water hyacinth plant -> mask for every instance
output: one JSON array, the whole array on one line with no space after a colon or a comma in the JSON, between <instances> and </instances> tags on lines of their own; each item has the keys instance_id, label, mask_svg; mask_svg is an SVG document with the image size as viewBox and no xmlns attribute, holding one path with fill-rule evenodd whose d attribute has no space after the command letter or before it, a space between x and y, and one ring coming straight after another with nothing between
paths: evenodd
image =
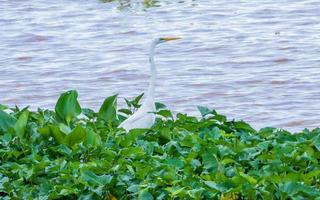
<instances>
[{"instance_id":1,"label":"water hyacinth plant","mask_svg":"<svg viewBox=\"0 0 320 200\"><path fill-rule=\"evenodd\" d=\"M160 199L281 199L320 199L320 129L308 130L295 134L280 129L264 128L258 131L243 121L228 120L225 116L219 114L214 110L203 107L198 108L203 117L199 118L180 113L175 116L162 103L157 103L157 121L151 129L135 129L127 133L117 126L140 106L141 95L132 100L126 100L128 108L117 109L117 96L107 97L98 112L87 108L81 108L77 100L78 95L76 91L68 91L60 96L55 107L55 111L39 109L31 112L28 108L9 108L0 104L0 199L139 199L143 200Z\"/></svg>"}]
</instances>

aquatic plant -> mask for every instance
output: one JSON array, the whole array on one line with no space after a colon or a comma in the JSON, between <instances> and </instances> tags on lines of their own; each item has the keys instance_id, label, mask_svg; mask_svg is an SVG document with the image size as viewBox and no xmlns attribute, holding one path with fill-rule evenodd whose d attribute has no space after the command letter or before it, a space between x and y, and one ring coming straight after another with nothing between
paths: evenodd
<instances>
[{"instance_id":1,"label":"aquatic plant","mask_svg":"<svg viewBox=\"0 0 320 200\"><path fill-rule=\"evenodd\" d=\"M159 1L157 0L143 0L139 1L123 0L100 0L101 2L106 3L117 2L119 5L118 9L119 8L121 10L125 8L130 8L136 6L134 5L139 5L143 7L144 8L159 7Z\"/></svg>"},{"instance_id":2,"label":"aquatic plant","mask_svg":"<svg viewBox=\"0 0 320 200\"><path fill-rule=\"evenodd\" d=\"M308 130L295 134L277 128L264 128L258 131L243 121L230 120L210 108L198 107L202 117L198 118L180 112L176 116L161 103L157 103L157 117L155 125L150 129L135 129L127 133L117 126L139 107L142 95L132 100L127 100L127 108L117 109L116 96L107 97L98 112L79 106L76 91L68 91L60 96L55 107L55 111L40 109L32 111L27 108L10 108L0 104L0 199L141 199L145 200L154 199L320 199L320 129Z\"/></svg>"}]
</instances>

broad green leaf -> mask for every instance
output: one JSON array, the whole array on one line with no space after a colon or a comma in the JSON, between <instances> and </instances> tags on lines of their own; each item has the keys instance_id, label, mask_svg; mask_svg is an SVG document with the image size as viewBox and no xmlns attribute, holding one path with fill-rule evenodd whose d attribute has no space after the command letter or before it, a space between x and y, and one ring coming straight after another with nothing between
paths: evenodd
<instances>
[{"instance_id":1,"label":"broad green leaf","mask_svg":"<svg viewBox=\"0 0 320 200\"><path fill-rule=\"evenodd\" d=\"M0 111L0 130L6 131L11 128L14 128L15 123L16 125L17 119L12 116L1 110Z\"/></svg>"},{"instance_id":2,"label":"broad green leaf","mask_svg":"<svg viewBox=\"0 0 320 200\"><path fill-rule=\"evenodd\" d=\"M127 190L128 191L134 193L139 192L140 188L140 186L138 185L132 185L128 187Z\"/></svg>"},{"instance_id":3,"label":"broad green leaf","mask_svg":"<svg viewBox=\"0 0 320 200\"><path fill-rule=\"evenodd\" d=\"M60 144L64 144L65 143L65 139L64 141L66 135L62 132L61 131L59 127L54 125L50 125L50 132L52 136L56 141L56 142Z\"/></svg>"},{"instance_id":4,"label":"broad green leaf","mask_svg":"<svg viewBox=\"0 0 320 200\"><path fill-rule=\"evenodd\" d=\"M204 192L206 192L206 190L202 187L198 188L197 188L190 190L187 191L187 192L190 196L191 198L197 200L201 200Z\"/></svg>"},{"instance_id":5,"label":"broad green leaf","mask_svg":"<svg viewBox=\"0 0 320 200\"><path fill-rule=\"evenodd\" d=\"M46 136L47 136L47 137L51 135L51 130L50 126L46 126L38 128L38 131L41 135Z\"/></svg>"},{"instance_id":6,"label":"broad green leaf","mask_svg":"<svg viewBox=\"0 0 320 200\"><path fill-rule=\"evenodd\" d=\"M94 118L96 114L92 109L87 108L83 108L81 109L83 114L90 119L93 119Z\"/></svg>"},{"instance_id":7,"label":"broad green leaf","mask_svg":"<svg viewBox=\"0 0 320 200\"><path fill-rule=\"evenodd\" d=\"M317 150L320 152L320 134L316 136L313 138L313 143Z\"/></svg>"},{"instance_id":8,"label":"broad green leaf","mask_svg":"<svg viewBox=\"0 0 320 200\"><path fill-rule=\"evenodd\" d=\"M139 108L140 106L140 101L144 95L144 93L141 94L134 98L135 99L131 101L132 105L136 108Z\"/></svg>"},{"instance_id":9,"label":"broad green leaf","mask_svg":"<svg viewBox=\"0 0 320 200\"><path fill-rule=\"evenodd\" d=\"M104 186L110 183L113 177L110 175L101 175L99 176L94 173L95 172L89 171L83 171L81 177L82 175L83 180L87 181L90 184L100 186Z\"/></svg>"},{"instance_id":10,"label":"broad green leaf","mask_svg":"<svg viewBox=\"0 0 320 200\"><path fill-rule=\"evenodd\" d=\"M220 138L221 136L221 130L217 127L213 127L210 131L209 130L207 134L208 136L208 137L213 139L216 140Z\"/></svg>"},{"instance_id":11,"label":"broad green leaf","mask_svg":"<svg viewBox=\"0 0 320 200\"><path fill-rule=\"evenodd\" d=\"M55 111L60 119L67 123L68 124L70 124L71 121L79 115L81 114L81 108L77 99L78 95L77 91L73 90L71 90L67 92L61 94L57 102L55 107Z\"/></svg>"},{"instance_id":12,"label":"broad green leaf","mask_svg":"<svg viewBox=\"0 0 320 200\"><path fill-rule=\"evenodd\" d=\"M19 117L17 121L14 126L15 131L18 137L22 139L23 138L24 138L25 131L27 124L29 113L29 111L28 110L24 110Z\"/></svg>"},{"instance_id":13,"label":"broad green leaf","mask_svg":"<svg viewBox=\"0 0 320 200\"><path fill-rule=\"evenodd\" d=\"M201 166L201 162L197 159L192 159L190 165L191 163L191 166L195 169L200 166Z\"/></svg>"},{"instance_id":14,"label":"broad green leaf","mask_svg":"<svg viewBox=\"0 0 320 200\"><path fill-rule=\"evenodd\" d=\"M280 185L279 189L284 192L288 194L291 197L293 197L299 193L303 193L308 194L311 196L315 197L319 197L320 196L320 192L319 188L313 187L308 186L300 183L298 182L294 182L290 181Z\"/></svg>"},{"instance_id":15,"label":"broad green leaf","mask_svg":"<svg viewBox=\"0 0 320 200\"><path fill-rule=\"evenodd\" d=\"M161 136L162 137L170 141L172 136L172 133L169 127L164 127L160 130L160 134Z\"/></svg>"},{"instance_id":16,"label":"broad green leaf","mask_svg":"<svg viewBox=\"0 0 320 200\"><path fill-rule=\"evenodd\" d=\"M251 147L247 148L241 149L241 151L238 156L238 159L241 160L249 160L254 158L260 154L261 152L261 150L256 147Z\"/></svg>"},{"instance_id":17,"label":"broad green leaf","mask_svg":"<svg viewBox=\"0 0 320 200\"><path fill-rule=\"evenodd\" d=\"M202 117L206 117L205 116L212 113L213 111L210 109L206 107L202 106L197 106L198 109Z\"/></svg>"},{"instance_id":18,"label":"broad green leaf","mask_svg":"<svg viewBox=\"0 0 320 200\"><path fill-rule=\"evenodd\" d=\"M224 165L226 165L231 163L235 163L237 162L233 159L229 158L225 158L220 162Z\"/></svg>"},{"instance_id":19,"label":"broad green leaf","mask_svg":"<svg viewBox=\"0 0 320 200\"><path fill-rule=\"evenodd\" d=\"M60 145L56 147L57 152L58 152L66 156L70 156L72 154L72 150L70 148L63 144L60 144Z\"/></svg>"},{"instance_id":20,"label":"broad green leaf","mask_svg":"<svg viewBox=\"0 0 320 200\"><path fill-rule=\"evenodd\" d=\"M8 106L1 104L0 105L0 110L4 110L8 108Z\"/></svg>"},{"instance_id":21,"label":"broad green leaf","mask_svg":"<svg viewBox=\"0 0 320 200\"><path fill-rule=\"evenodd\" d=\"M104 120L104 121L111 122L117 120L117 95L113 95L105 99L98 113L98 117Z\"/></svg>"},{"instance_id":22,"label":"broad green leaf","mask_svg":"<svg viewBox=\"0 0 320 200\"><path fill-rule=\"evenodd\" d=\"M177 196L178 195L180 194L178 193L182 193L186 190L183 186L182 188L178 187L169 187L165 189L169 192L170 192L170 196L173 197Z\"/></svg>"},{"instance_id":23,"label":"broad green leaf","mask_svg":"<svg viewBox=\"0 0 320 200\"><path fill-rule=\"evenodd\" d=\"M166 109L166 105L162 103L158 102L156 102L155 105L157 111L164 109Z\"/></svg>"},{"instance_id":24,"label":"broad green leaf","mask_svg":"<svg viewBox=\"0 0 320 200\"><path fill-rule=\"evenodd\" d=\"M315 170L310 172L305 175L307 179L309 179L316 176L320 177L320 168L319 170Z\"/></svg>"},{"instance_id":25,"label":"broad green leaf","mask_svg":"<svg viewBox=\"0 0 320 200\"><path fill-rule=\"evenodd\" d=\"M144 189L140 191L138 196L138 200L152 200L154 199L152 195L148 190L149 189Z\"/></svg>"},{"instance_id":26,"label":"broad green leaf","mask_svg":"<svg viewBox=\"0 0 320 200\"><path fill-rule=\"evenodd\" d=\"M230 155L236 155L236 154L230 147L222 145L217 145L218 149L219 149L220 157L230 157Z\"/></svg>"},{"instance_id":27,"label":"broad green leaf","mask_svg":"<svg viewBox=\"0 0 320 200\"><path fill-rule=\"evenodd\" d=\"M91 129L87 129L86 132L85 144L88 146L97 147L95 146L100 146L102 142L101 141L101 137Z\"/></svg>"},{"instance_id":28,"label":"broad green leaf","mask_svg":"<svg viewBox=\"0 0 320 200\"><path fill-rule=\"evenodd\" d=\"M213 119L214 119L222 123L228 122L227 121L227 117L223 115L217 114L214 110L214 115Z\"/></svg>"},{"instance_id":29,"label":"broad green leaf","mask_svg":"<svg viewBox=\"0 0 320 200\"><path fill-rule=\"evenodd\" d=\"M286 193L290 195L290 196L295 194L299 192L300 188L298 184L296 183L291 182L287 182L287 183L280 185L280 190L281 190Z\"/></svg>"},{"instance_id":30,"label":"broad green leaf","mask_svg":"<svg viewBox=\"0 0 320 200\"><path fill-rule=\"evenodd\" d=\"M131 110L127 109L120 109L117 111L125 114L128 115L132 115L133 114Z\"/></svg>"},{"instance_id":31,"label":"broad green leaf","mask_svg":"<svg viewBox=\"0 0 320 200\"><path fill-rule=\"evenodd\" d=\"M205 181L204 183L211 188L218 190L218 187L216 183L212 181Z\"/></svg>"},{"instance_id":32,"label":"broad green leaf","mask_svg":"<svg viewBox=\"0 0 320 200\"><path fill-rule=\"evenodd\" d=\"M4 184L10 184L10 179L8 177L4 176L0 173L0 191L6 191L4 190L5 188Z\"/></svg>"},{"instance_id":33,"label":"broad green leaf","mask_svg":"<svg viewBox=\"0 0 320 200\"><path fill-rule=\"evenodd\" d=\"M74 144L82 142L85 138L86 134L86 132L84 128L81 126L79 125L71 131L64 139L64 143L70 145L68 146L73 146Z\"/></svg>"},{"instance_id":34,"label":"broad green leaf","mask_svg":"<svg viewBox=\"0 0 320 200\"><path fill-rule=\"evenodd\" d=\"M251 176L242 172L238 173L250 183L250 184L255 185L257 182L257 180Z\"/></svg>"},{"instance_id":35,"label":"broad green leaf","mask_svg":"<svg viewBox=\"0 0 320 200\"><path fill-rule=\"evenodd\" d=\"M254 129L247 123L243 121L237 121L233 122L233 123L236 129L251 133L256 133L255 129Z\"/></svg>"},{"instance_id":36,"label":"broad green leaf","mask_svg":"<svg viewBox=\"0 0 320 200\"><path fill-rule=\"evenodd\" d=\"M179 160L181 159L173 158L169 158L167 159L166 159L165 163L173 167L178 168L182 168L184 165L183 161Z\"/></svg>"},{"instance_id":37,"label":"broad green leaf","mask_svg":"<svg viewBox=\"0 0 320 200\"><path fill-rule=\"evenodd\" d=\"M258 147L262 150L268 150L268 148L271 143L271 141L265 141L263 142L259 142L261 143L257 144L257 148Z\"/></svg>"},{"instance_id":38,"label":"broad green leaf","mask_svg":"<svg viewBox=\"0 0 320 200\"><path fill-rule=\"evenodd\" d=\"M171 112L172 111L166 110L161 110L157 112L157 114L163 117L168 118L173 118L173 116Z\"/></svg>"},{"instance_id":39,"label":"broad green leaf","mask_svg":"<svg viewBox=\"0 0 320 200\"><path fill-rule=\"evenodd\" d=\"M212 154L207 151L208 152L206 152L202 155L202 159L203 167L208 170L211 171L216 171L218 168L219 164L217 159L214 154Z\"/></svg>"},{"instance_id":40,"label":"broad green leaf","mask_svg":"<svg viewBox=\"0 0 320 200\"><path fill-rule=\"evenodd\" d=\"M132 148L127 148L122 150L121 154L125 157L141 158L144 154L145 156L145 150L144 152L143 148L139 147L130 147Z\"/></svg>"},{"instance_id":41,"label":"broad green leaf","mask_svg":"<svg viewBox=\"0 0 320 200\"><path fill-rule=\"evenodd\" d=\"M232 188L233 186L230 182L226 182L218 183L211 181L205 181L204 183L210 188L214 189L221 192L225 192Z\"/></svg>"},{"instance_id":42,"label":"broad green leaf","mask_svg":"<svg viewBox=\"0 0 320 200\"><path fill-rule=\"evenodd\" d=\"M91 200L96 198L95 194L94 193L90 194L84 193L80 195L78 199L79 200ZM109 200L113 200L114 199L108 198L105 199Z\"/></svg>"},{"instance_id":43,"label":"broad green leaf","mask_svg":"<svg viewBox=\"0 0 320 200\"><path fill-rule=\"evenodd\" d=\"M63 123L59 123L58 125L61 132L62 132L67 135L68 134L72 131L70 127Z\"/></svg>"}]
</instances>

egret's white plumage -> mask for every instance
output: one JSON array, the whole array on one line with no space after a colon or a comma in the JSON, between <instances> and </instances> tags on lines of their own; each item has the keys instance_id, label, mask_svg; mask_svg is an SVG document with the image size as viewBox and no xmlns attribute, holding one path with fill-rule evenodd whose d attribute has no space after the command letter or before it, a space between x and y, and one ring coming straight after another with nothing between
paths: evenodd
<instances>
[{"instance_id":1,"label":"egret's white plumage","mask_svg":"<svg viewBox=\"0 0 320 200\"><path fill-rule=\"evenodd\" d=\"M156 68L154 62L154 53L155 47L159 44L167 41L179 39L180 38L159 38L154 40L151 44L149 55L150 68L151 74L149 86L147 93L146 98L141 106L135 113L120 124L119 127L123 128L127 131L137 128L149 128L154 124L155 120L155 113L156 111L154 97L155 90L156 74Z\"/></svg>"}]
</instances>

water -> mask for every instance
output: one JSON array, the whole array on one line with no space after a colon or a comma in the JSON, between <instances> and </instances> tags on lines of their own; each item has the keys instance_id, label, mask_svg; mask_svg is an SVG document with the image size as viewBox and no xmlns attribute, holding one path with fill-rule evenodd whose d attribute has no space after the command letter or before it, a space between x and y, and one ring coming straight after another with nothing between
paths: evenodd
<instances>
[{"instance_id":1,"label":"water","mask_svg":"<svg viewBox=\"0 0 320 200\"><path fill-rule=\"evenodd\" d=\"M267 126L274 126L296 131L320 126L320 11L320 2L316 0L246 1L209 0L179 1L162 1L157 3L159 7L145 8L138 0L107 3L91 0L58 0L54 1L40 0L0 0L0 104L53 108L60 92L71 89L78 89L81 106L98 109L105 97L119 92L120 102L123 106L123 97L131 98L143 92L147 87L149 69L147 63L149 43L153 38L161 36L181 36L182 40L168 43L157 48L156 59L158 70L158 83L156 99L166 104L173 110L195 114L197 105L214 107L217 111L231 118L247 120L256 128Z\"/></svg>"}]
</instances>

